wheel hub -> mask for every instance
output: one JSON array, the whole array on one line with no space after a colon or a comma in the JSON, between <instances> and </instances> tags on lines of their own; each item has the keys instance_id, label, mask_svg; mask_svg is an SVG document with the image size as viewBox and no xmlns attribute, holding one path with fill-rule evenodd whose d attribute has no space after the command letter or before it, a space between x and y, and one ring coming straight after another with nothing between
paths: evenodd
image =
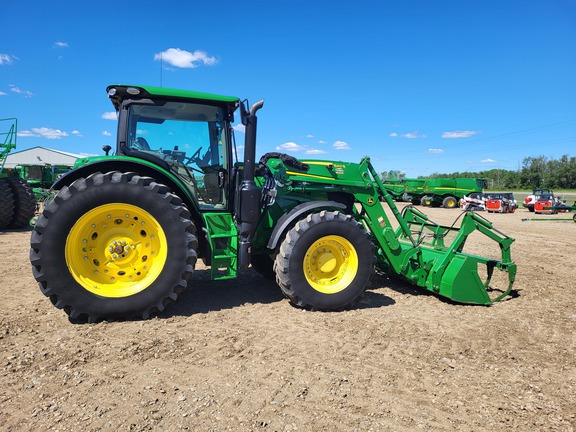
<instances>
[{"instance_id":1,"label":"wheel hub","mask_svg":"<svg viewBox=\"0 0 576 432\"><path fill-rule=\"evenodd\" d=\"M317 254L315 261L315 267L323 273L329 273L333 271L336 267L337 263L337 259L331 250L323 250Z\"/></svg>"},{"instance_id":2,"label":"wheel hub","mask_svg":"<svg viewBox=\"0 0 576 432\"><path fill-rule=\"evenodd\" d=\"M124 258L128 256L131 250L135 248L135 244L129 245L126 240L114 240L108 248L108 253L109 251L113 259Z\"/></svg>"}]
</instances>

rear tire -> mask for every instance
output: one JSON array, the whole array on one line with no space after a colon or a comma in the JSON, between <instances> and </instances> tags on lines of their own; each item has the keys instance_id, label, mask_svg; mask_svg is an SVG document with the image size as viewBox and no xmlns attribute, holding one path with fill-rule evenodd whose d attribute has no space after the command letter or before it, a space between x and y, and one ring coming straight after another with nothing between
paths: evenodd
<instances>
[{"instance_id":1,"label":"rear tire","mask_svg":"<svg viewBox=\"0 0 576 432\"><path fill-rule=\"evenodd\" d=\"M98 173L76 180L68 187L63 187L55 198L47 203L32 233L30 257L34 276L39 283L41 290L57 308L64 309L72 321L91 322L120 319L147 318L162 310L183 292L194 270L197 244L196 230L182 201L165 186L157 183L153 179L129 173L111 172L104 174Z\"/></svg>"},{"instance_id":2,"label":"rear tire","mask_svg":"<svg viewBox=\"0 0 576 432\"><path fill-rule=\"evenodd\" d=\"M363 227L349 215L345 215L337 211L323 211L309 215L300 221L290 230L282 243L274 265L277 282L284 293L294 305L305 309L327 311L342 310L351 307L361 299L373 273L375 260L372 243Z\"/></svg>"},{"instance_id":3,"label":"rear tire","mask_svg":"<svg viewBox=\"0 0 576 432\"><path fill-rule=\"evenodd\" d=\"M32 189L25 181L19 178L14 177L6 179L11 187L14 198L14 215L10 224L10 228L22 229L28 226L36 211L37 207L37 202Z\"/></svg>"},{"instance_id":4,"label":"rear tire","mask_svg":"<svg viewBox=\"0 0 576 432\"><path fill-rule=\"evenodd\" d=\"M14 198L11 187L6 179L0 179L0 229L4 229L8 227L12 221L14 213Z\"/></svg>"}]
</instances>

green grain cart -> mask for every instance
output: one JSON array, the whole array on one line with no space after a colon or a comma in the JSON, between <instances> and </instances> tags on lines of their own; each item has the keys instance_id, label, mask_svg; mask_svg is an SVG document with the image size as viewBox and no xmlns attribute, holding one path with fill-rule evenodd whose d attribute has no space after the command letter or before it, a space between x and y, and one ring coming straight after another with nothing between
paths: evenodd
<instances>
[{"instance_id":1,"label":"green grain cart","mask_svg":"<svg viewBox=\"0 0 576 432\"><path fill-rule=\"evenodd\" d=\"M410 205L399 212L367 157L357 163L322 160L300 160L281 153L269 153L256 160L257 111L263 106L263 100L249 107L238 98L166 88L113 85L106 90L119 116L115 154L77 160L76 167L53 185L58 194L47 203L32 232L30 256L33 272L42 292L74 322L116 319L146 318L161 311L193 282L192 276L198 257L210 267L213 280L235 279L238 269L252 268L272 278L295 306L312 310L333 311L352 307L362 296L375 269L402 277L409 283L458 302L488 305L509 295L517 271L509 250L514 240L494 228L490 222L474 213L463 213L460 227L438 225ZM463 251L469 235L476 231L490 238L498 257L487 258ZM232 124L238 114L245 128L244 161L238 162ZM499 278L505 281L501 289L491 286Z\"/></svg>"}]
</instances>

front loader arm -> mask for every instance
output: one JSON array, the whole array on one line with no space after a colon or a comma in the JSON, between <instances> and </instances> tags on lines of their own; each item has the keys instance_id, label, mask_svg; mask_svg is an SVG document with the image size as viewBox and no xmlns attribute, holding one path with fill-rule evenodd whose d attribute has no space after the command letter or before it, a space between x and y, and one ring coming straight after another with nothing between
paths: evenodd
<instances>
[{"instance_id":1,"label":"front loader arm","mask_svg":"<svg viewBox=\"0 0 576 432\"><path fill-rule=\"evenodd\" d=\"M378 253L377 265L383 270L402 276L413 284L458 302L488 305L501 300L510 293L516 275L516 264L512 262L510 248L514 239L495 229L489 221L472 212L465 213L459 228L443 226L432 221L423 213L411 206L407 206L401 213L379 179L368 158L360 163L361 177L365 179L368 185L373 185L373 195L367 191L357 197L362 209L359 213L367 227L372 233ZM497 259L483 257L463 252L464 247L470 235L477 230L498 244L501 256ZM497 291L490 286L494 269L508 273L508 287L495 298L490 297L489 292ZM381 203L389 207L398 224L397 230L393 229ZM486 275L483 280L478 272L478 267L486 266Z\"/></svg>"}]
</instances>

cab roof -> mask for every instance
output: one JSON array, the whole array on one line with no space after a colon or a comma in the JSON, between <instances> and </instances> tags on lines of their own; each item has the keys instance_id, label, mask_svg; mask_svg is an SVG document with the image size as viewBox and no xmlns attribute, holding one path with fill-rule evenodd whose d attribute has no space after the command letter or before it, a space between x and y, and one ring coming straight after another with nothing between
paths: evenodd
<instances>
[{"instance_id":1,"label":"cab roof","mask_svg":"<svg viewBox=\"0 0 576 432\"><path fill-rule=\"evenodd\" d=\"M106 90L116 109L119 109L120 105L124 99L158 98L163 99L184 100L213 103L220 105L228 105L235 108L240 101L238 97L219 95L193 91L150 86L114 85L109 85Z\"/></svg>"}]
</instances>

